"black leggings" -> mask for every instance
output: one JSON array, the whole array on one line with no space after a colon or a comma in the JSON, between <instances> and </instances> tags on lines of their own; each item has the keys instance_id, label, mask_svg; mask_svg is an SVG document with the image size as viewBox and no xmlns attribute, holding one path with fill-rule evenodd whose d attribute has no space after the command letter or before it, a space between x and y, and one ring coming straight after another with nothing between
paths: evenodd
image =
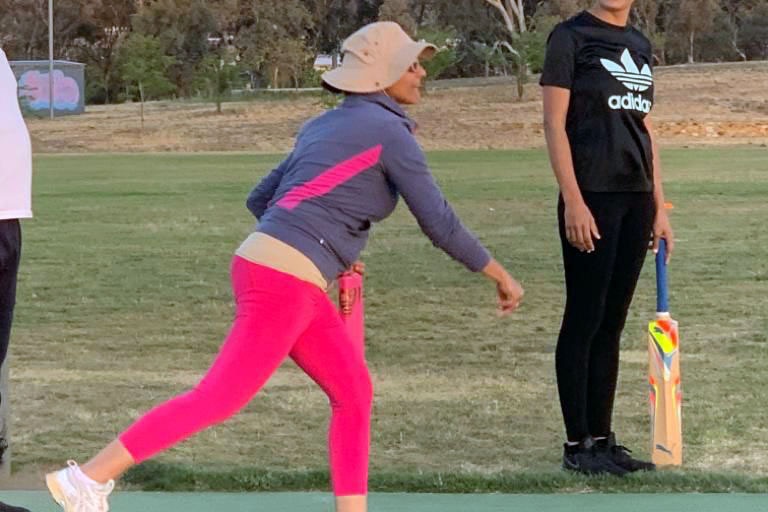
<instances>
[{"instance_id":1,"label":"black leggings","mask_svg":"<svg viewBox=\"0 0 768 512\"><path fill-rule=\"evenodd\" d=\"M561 196L558 205L558 217L564 264L566 287L566 305L556 351L556 366L559 394L568 440L574 442L580 441L589 435L596 437L609 435L611 428L611 419L618 374L620 337L646 254L651 235L655 212L653 193L586 193L582 195L596 222L601 238L595 241L595 251L591 253L582 252L570 245L565 236L564 215L564 204Z\"/></svg>"},{"instance_id":2,"label":"black leggings","mask_svg":"<svg viewBox=\"0 0 768 512\"><path fill-rule=\"evenodd\" d=\"M16 295L16 287L21 248L21 238L20 223L16 218L8 220L0 220L0 366L4 361L7 353Z\"/></svg>"}]
</instances>

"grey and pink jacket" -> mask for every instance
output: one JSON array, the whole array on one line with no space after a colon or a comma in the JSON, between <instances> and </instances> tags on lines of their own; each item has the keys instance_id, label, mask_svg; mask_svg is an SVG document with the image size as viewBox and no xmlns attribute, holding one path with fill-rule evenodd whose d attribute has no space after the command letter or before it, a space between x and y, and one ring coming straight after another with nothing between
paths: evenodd
<instances>
[{"instance_id":1,"label":"grey and pink jacket","mask_svg":"<svg viewBox=\"0 0 768 512\"><path fill-rule=\"evenodd\" d=\"M339 107L310 120L300 129L293 152L254 188L247 199L247 207L259 221L258 230L280 240L302 252L315 264L329 283L355 261L366 244L371 225L388 217L395 209L399 196L403 198L423 231L435 245L472 271L480 271L490 260L489 253L473 234L465 228L439 189L427 165L424 154L413 135L414 124L396 102L383 93L348 95Z\"/></svg>"}]
</instances>

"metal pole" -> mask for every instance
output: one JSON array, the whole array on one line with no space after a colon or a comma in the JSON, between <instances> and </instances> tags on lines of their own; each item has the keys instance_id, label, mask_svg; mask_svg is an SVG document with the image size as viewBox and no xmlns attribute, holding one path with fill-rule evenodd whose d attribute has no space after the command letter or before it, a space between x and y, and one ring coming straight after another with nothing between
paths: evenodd
<instances>
[{"instance_id":1,"label":"metal pole","mask_svg":"<svg viewBox=\"0 0 768 512\"><path fill-rule=\"evenodd\" d=\"M48 3L49 25L49 104L50 120L54 119L54 78L53 74L54 72L53 39L53 0L49 0Z\"/></svg>"}]
</instances>

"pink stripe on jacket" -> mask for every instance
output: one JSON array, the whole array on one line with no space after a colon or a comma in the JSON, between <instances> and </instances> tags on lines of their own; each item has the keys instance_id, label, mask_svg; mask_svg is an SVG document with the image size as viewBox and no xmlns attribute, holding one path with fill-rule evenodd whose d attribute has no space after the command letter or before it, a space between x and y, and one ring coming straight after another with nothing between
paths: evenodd
<instances>
[{"instance_id":1,"label":"pink stripe on jacket","mask_svg":"<svg viewBox=\"0 0 768 512\"><path fill-rule=\"evenodd\" d=\"M324 195L355 176L378 163L382 150L382 145L380 144L338 164L305 183L292 189L281 198L276 204L280 207L291 210L306 200Z\"/></svg>"}]
</instances>

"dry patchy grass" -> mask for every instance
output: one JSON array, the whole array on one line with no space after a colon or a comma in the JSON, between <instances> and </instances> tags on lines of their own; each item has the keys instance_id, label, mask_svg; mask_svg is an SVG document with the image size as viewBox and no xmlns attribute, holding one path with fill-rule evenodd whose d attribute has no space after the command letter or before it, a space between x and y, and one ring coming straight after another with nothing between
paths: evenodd
<instances>
[{"instance_id":1,"label":"dry patchy grass","mask_svg":"<svg viewBox=\"0 0 768 512\"><path fill-rule=\"evenodd\" d=\"M84 115L58 119L53 123L43 120L30 120L30 126L36 151L41 153L114 152L178 152L243 151L261 153L285 152L292 146L294 136L303 122L324 109L318 96L313 94L290 94L255 101L226 103L223 115L216 115L213 105L194 102L153 102L148 104L145 131L140 130L138 105L90 106ZM744 65L675 67L657 69L657 101L653 113L662 144L669 146L698 145L768 144L768 98L765 93L765 85L768 81L768 63L751 63ZM420 105L411 110L419 125L419 138L427 150L463 149L511 149L540 147L544 144L539 86L528 84L523 101L518 101L513 83L496 83L496 85L441 88L431 90Z\"/></svg>"}]
</instances>

